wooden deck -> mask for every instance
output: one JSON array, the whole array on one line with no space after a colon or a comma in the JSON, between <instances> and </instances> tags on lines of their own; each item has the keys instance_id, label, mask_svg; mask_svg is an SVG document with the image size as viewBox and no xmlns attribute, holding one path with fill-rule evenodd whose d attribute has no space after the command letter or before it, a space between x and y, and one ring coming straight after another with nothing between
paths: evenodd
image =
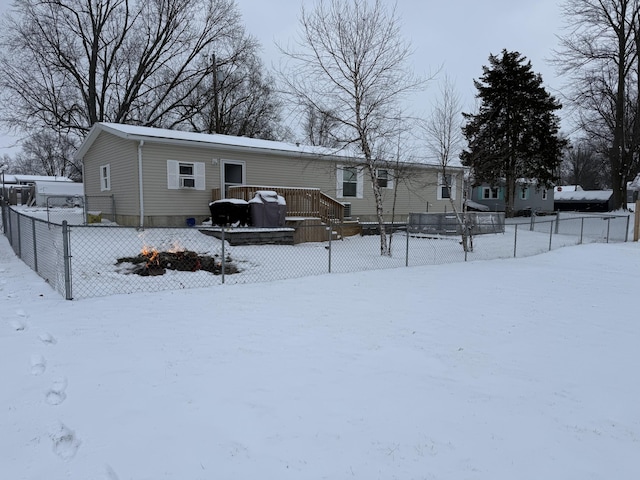
<instances>
[{"instance_id":1,"label":"wooden deck","mask_svg":"<svg viewBox=\"0 0 640 480\"><path fill-rule=\"evenodd\" d=\"M233 198L242 199L248 201L252 199L257 191L266 190L275 191L285 199L287 208L286 217L320 218L323 223L327 224L335 222L341 222L344 218L344 205L315 188L289 187L246 185L229 187L228 194L228 198ZM221 199L221 192L219 188L212 189L212 202Z\"/></svg>"}]
</instances>

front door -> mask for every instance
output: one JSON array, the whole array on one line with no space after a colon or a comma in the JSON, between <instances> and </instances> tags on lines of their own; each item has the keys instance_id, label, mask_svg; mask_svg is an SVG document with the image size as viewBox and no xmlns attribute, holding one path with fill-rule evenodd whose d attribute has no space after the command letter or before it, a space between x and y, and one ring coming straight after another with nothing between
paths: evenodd
<instances>
[{"instance_id":1,"label":"front door","mask_svg":"<svg viewBox=\"0 0 640 480\"><path fill-rule=\"evenodd\" d=\"M245 185L245 163L238 161L230 161L224 160L222 166L222 170L223 198L228 198L228 190L230 186L241 185Z\"/></svg>"}]
</instances>

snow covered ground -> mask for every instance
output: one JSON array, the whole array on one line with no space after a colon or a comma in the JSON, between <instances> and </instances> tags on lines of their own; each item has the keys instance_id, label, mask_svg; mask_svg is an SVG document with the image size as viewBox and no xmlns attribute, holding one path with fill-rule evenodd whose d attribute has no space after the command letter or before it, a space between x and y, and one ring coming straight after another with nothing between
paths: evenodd
<instances>
[{"instance_id":1,"label":"snow covered ground","mask_svg":"<svg viewBox=\"0 0 640 480\"><path fill-rule=\"evenodd\" d=\"M8 479L150 480L171 479L481 479L485 480L596 479L634 480L640 478L640 326L636 294L640 279L640 244L583 244L532 257L351 273L338 273L265 283L220 285L201 289L120 295L66 302L13 254L5 237L0 237L0 477Z\"/></svg>"}]
</instances>

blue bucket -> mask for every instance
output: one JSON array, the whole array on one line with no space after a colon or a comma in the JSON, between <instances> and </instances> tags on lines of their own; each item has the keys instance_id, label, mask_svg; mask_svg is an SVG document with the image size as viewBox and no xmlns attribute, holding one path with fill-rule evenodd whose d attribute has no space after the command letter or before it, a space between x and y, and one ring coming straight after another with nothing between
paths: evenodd
<instances>
[{"instance_id":1,"label":"blue bucket","mask_svg":"<svg viewBox=\"0 0 640 480\"><path fill-rule=\"evenodd\" d=\"M186 223L188 227L194 227L196 223L196 219L191 217L186 219Z\"/></svg>"}]
</instances>

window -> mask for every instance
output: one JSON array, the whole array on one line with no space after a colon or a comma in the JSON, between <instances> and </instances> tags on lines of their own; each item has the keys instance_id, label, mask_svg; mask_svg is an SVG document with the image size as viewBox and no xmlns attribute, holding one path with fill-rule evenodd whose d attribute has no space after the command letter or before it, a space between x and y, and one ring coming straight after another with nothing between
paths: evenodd
<instances>
[{"instance_id":1,"label":"window","mask_svg":"<svg viewBox=\"0 0 640 480\"><path fill-rule=\"evenodd\" d=\"M100 185L101 191L108 191L111 189L110 182L110 164L100 166Z\"/></svg>"},{"instance_id":2,"label":"window","mask_svg":"<svg viewBox=\"0 0 640 480\"><path fill-rule=\"evenodd\" d=\"M337 168L337 197L348 197L363 198L363 169L356 167L350 167L338 165Z\"/></svg>"},{"instance_id":3,"label":"window","mask_svg":"<svg viewBox=\"0 0 640 480\"><path fill-rule=\"evenodd\" d=\"M482 199L498 199L499 197L499 189L496 187L482 187Z\"/></svg>"},{"instance_id":4,"label":"window","mask_svg":"<svg viewBox=\"0 0 640 480\"><path fill-rule=\"evenodd\" d=\"M224 161L222 169L224 192L224 198L229 198L229 187L243 185L245 184L245 166L244 162L240 162Z\"/></svg>"},{"instance_id":5,"label":"window","mask_svg":"<svg viewBox=\"0 0 640 480\"><path fill-rule=\"evenodd\" d=\"M544 189L542 191L542 198L543 200L547 200L547 191L548 190Z\"/></svg>"},{"instance_id":6,"label":"window","mask_svg":"<svg viewBox=\"0 0 640 480\"><path fill-rule=\"evenodd\" d=\"M357 197L357 169L354 167L347 167L343 169L343 197Z\"/></svg>"},{"instance_id":7,"label":"window","mask_svg":"<svg viewBox=\"0 0 640 480\"><path fill-rule=\"evenodd\" d=\"M181 162L173 160L167 160L167 169L168 189L188 189L205 190L205 167L203 162Z\"/></svg>"},{"instance_id":8,"label":"window","mask_svg":"<svg viewBox=\"0 0 640 480\"><path fill-rule=\"evenodd\" d=\"M392 171L388 169L377 169L377 178L378 184L380 188L393 189L393 180Z\"/></svg>"},{"instance_id":9,"label":"window","mask_svg":"<svg viewBox=\"0 0 640 480\"><path fill-rule=\"evenodd\" d=\"M456 180L455 176L448 174L444 175L444 177L442 173L438 173L438 183L437 200L449 199L450 198L455 200Z\"/></svg>"},{"instance_id":10,"label":"window","mask_svg":"<svg viewBox=\"0 0 640 480\"><path fill-rule=\"evenodd\" d=\"M519 196L521 200L527 200L529 196L529 191L528 187L524 186L520 188Z\"/></svg>"},{"instance_id":11,"label":"window","mask_svg":"<svg viewBox=\"0 0 640 480\"><path fill-rule=\"evenodd\" d=\"M194 164L190 163L179 163L179 179L181 188L195 188Z\"/></svg>"}]
</instances>

